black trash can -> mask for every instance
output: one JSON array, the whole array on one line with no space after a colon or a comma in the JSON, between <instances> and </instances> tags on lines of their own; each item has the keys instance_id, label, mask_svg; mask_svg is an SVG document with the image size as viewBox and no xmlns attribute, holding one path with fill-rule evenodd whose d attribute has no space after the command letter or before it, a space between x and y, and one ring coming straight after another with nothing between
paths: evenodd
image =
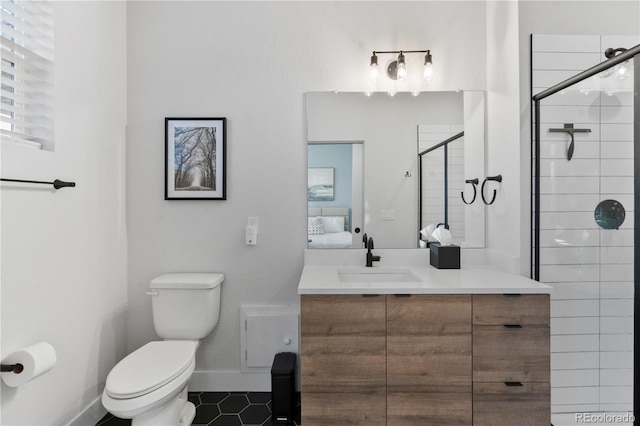
<instances>
[{"instance_id":1,"label":"black trash can","mask_svg":"<svg viewBox=\"0 0 640 426\"><path fill-rule=\"evenodd\" d=\"M296 353L283 352L275 355L271 371L272 397L272 420L274 424L290 424L294 422L296 411L295 379L296 371Z\"/></svg>"}]
</instances>

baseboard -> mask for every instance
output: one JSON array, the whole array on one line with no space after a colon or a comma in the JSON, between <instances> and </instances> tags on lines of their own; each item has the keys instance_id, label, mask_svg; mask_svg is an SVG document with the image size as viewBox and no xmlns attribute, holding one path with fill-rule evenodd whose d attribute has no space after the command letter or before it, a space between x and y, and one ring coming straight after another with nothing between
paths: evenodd
<instances>
[{"instance_id":1,"label":"baseboard","mask_svg":"<svg viewBox=\"0 0 640 426\"><path fill-rule=\"evenodd\" d=\"M101 396L98 396L90 405L67 425L70 426L81 426L94 425L98 423L107 413L101 402Z\"/></svg>"},{"instance_id":2,"label":"baseboard","mask_svg":"<svg viewBox=\"0 0 640 426\"><path fill-rule=\"evenodd\" d=\"M190 379L188 387L190 392L225 392L229 391L234 392L254 391L255 392L271 392L271 377L270 372L262 373L243 373L239 371L195 371Z\"/></svg>"}]
</instances>

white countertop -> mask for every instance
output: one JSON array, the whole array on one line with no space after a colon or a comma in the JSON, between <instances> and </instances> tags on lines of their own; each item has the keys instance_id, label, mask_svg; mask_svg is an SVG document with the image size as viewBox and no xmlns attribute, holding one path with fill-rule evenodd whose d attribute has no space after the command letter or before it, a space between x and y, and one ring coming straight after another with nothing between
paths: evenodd
<instances>
[{"instance_id":1,"label":"white countertop","mask_svg":"<svg viewBox=\"0 0 640 426\"><path fill-rule=\"evenodd\" d=\"M376 263L373 267L357 266L348 263L334 264L305 264L298 287L298 294L500 294L517 293L521 294L546 293L551 293L552 287L522 276L509 274L485 265L462 265L462 269L438 269L429 265L428 261L420 265L412 264L404 265L399 262L395 261L390 265ZM339 277L340 272L360 273L391 272L408 272L414 275L420 281L414 282L342 282Z\"/></svg>"}]
</instances>

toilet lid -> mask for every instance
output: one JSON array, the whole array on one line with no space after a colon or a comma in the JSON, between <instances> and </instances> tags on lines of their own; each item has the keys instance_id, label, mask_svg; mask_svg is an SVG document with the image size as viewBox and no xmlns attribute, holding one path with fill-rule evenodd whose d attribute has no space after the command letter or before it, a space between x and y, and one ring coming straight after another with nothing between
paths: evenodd
<instances>
[{"instance_id":1,"label":"toilet lid","mask_svg":"<svg viewBox=\"0 0 640 426\"><path fill-rule=\"evenodd\" d=\"M174 379L189 367L194 361L197 341L154 341L147 344L130 354L117 364L108 375L106 382L106 389L109 396L120 399L133 398L149 393L161 387Z\"/></svg>"}]
</instances>

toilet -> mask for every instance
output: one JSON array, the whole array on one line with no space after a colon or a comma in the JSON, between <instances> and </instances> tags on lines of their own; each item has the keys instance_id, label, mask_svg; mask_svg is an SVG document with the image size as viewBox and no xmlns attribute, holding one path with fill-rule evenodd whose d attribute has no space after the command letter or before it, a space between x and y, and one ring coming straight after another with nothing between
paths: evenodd
<instances>
[{"instance_id":1,"label":"toilet","mask_svg":"<svg viewBox=\"0 0 640 426\"><path fill-rule=\"evenodd\" d=\"M132 425L179 426L191 425L195 415L195 407L187 398L187 384L195 368L195 355L200 340L208 335L218 323L220 307L220 287L225 275L218 273L170 273L154 278L150 284L150 290L147 294L151 296L154 327L161 340L149 342L120 361L108 374L102 398L102 404L109 412L118 417L132 420Z\"/></svg>"}]
</instances>

